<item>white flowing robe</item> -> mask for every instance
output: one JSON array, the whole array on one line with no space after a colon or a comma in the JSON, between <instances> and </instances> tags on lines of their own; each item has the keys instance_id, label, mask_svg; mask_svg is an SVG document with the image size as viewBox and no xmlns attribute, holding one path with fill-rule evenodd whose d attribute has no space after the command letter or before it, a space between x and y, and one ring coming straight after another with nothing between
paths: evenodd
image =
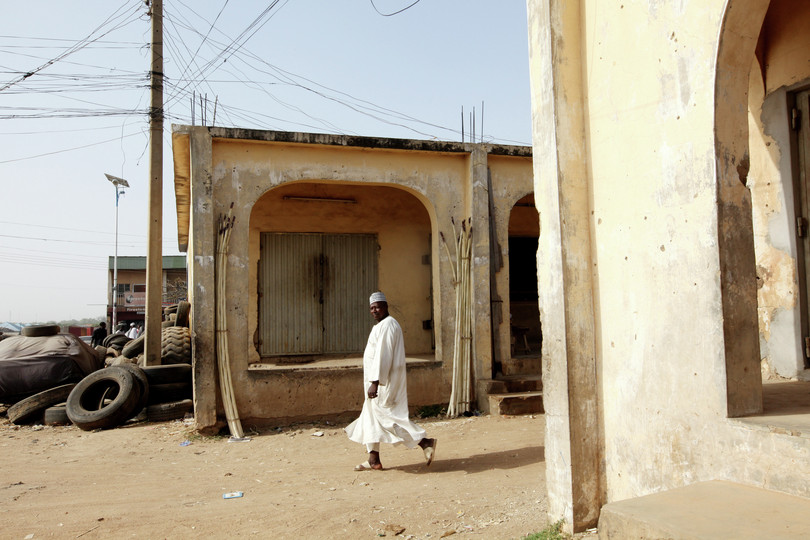
<instances>
[{"instance_id":1,"label":"white flowing robe","mask_svg":"<svg viewBox=\"0 0 810 540\"><path fill-rule=\"evenodd\" d=\"M399 323L389 315L372 328L364 354L364 392L365 398L361 414L354 422L345 428L350 440L362 444L383 443L402 444L410 448L416 447L421 439L426 436L425 430L409 420L406 374L406 364L403 334ZM369 399L367 394L371 381L379 381L377 398Z\"/></svg>"}]
</instances>

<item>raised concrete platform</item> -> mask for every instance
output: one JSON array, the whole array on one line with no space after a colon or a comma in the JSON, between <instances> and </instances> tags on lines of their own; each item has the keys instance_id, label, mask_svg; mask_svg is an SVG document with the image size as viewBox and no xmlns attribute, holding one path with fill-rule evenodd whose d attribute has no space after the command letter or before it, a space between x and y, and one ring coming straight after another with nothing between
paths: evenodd
<instances>
[{"instance_id":1,"label":"raised concrete platform","mask_svg":"<svg viewBox=\"0 0 810 540\"><path fill-rule=\"evenodd\" d=\"M726 481L710 481L633 499L609 503L602 508L598 529L600 540L613 539L633 539L704 540L732 539L736 540L753 539L810 539L810 499Z\"/></svg>"}]
</instances>

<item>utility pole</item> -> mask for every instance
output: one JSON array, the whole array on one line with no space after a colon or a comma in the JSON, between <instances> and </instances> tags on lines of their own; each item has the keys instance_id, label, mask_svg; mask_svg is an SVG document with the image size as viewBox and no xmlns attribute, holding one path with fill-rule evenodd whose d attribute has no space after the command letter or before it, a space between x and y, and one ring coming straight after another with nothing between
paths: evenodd
<instances>
[{"instance_id":1,"label":"utility pole","mask_svg":"<svg viewBox=\"0 0 810 540\"><path fill-rule=\"evenodd\" d=\"M162 146L163 122L163 0L151 0L152 39L151 48L152 55L150 76L151 84L150 125L149 205L148 222L147 263L145 363L149 365L161 365L162 299L162 208L163 204L162 187L163 176L162 171L163 150Z\"/></svg>"}]
</instances>

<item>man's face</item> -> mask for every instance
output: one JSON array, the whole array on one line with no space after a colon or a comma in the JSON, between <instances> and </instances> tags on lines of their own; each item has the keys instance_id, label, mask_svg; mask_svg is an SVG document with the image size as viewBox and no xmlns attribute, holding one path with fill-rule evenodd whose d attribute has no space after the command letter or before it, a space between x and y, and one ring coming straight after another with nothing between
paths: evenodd
<instances>
[{"instance_id":1,"label":"man's face","mask_svg":"<svg viewBox=\"0 0 810 540\"><path fill-rule=\"evenodd\" d=\"M370 312L375 321L379 322L388 316L388 306L386 302L375 302L370 305Z\"/></svg>"}]
</instances>

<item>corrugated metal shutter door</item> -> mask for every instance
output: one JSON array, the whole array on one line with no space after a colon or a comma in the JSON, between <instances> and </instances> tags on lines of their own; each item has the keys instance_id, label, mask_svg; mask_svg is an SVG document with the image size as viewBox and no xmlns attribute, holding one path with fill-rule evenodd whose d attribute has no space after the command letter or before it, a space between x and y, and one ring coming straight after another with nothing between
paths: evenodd
<instances>
[{"instance_id":1,"label":"corrugated metal shutter door","mask_svg":"<svg viewBox=\"0 0 810 540\"><path fill-rule=\"evenodd\" d=\"M363 350L373 322L368 311L368 295L377 288L377 260L378 248L376 235L325 235L323 249L325 263L324 274L324 348L327 353L349 353Z\"/></svg>"},{"instance_id":2,"label":"corrugated metal shutter door","mask_svg":"<svg viewBox=\"0 0 810 540\"><path fill-rule=\"evenodd\" d=\"M262 294L259 307L260 356L272 356L359 352L363 350L372 324L368 311L367 298L377 288L377 261L378 247L376 235L347 234L336 235L283 233L261 233L260 290Z\"/></svg>"},{"instance_id":3,"label":"corrugated metal shutter door","mask_svg":"<svg viewBox=\"0 0 810 540\"><path fill-rule=\"evenodd\" d=\"M322 331L320 287L321 278L320 262L322 238L317 234L296 234L264 233L261 237L260 289L263 293L260 302L260 355L265 356L299 354L319 354L322 350Z\"/></svg>"}]
</instances>

